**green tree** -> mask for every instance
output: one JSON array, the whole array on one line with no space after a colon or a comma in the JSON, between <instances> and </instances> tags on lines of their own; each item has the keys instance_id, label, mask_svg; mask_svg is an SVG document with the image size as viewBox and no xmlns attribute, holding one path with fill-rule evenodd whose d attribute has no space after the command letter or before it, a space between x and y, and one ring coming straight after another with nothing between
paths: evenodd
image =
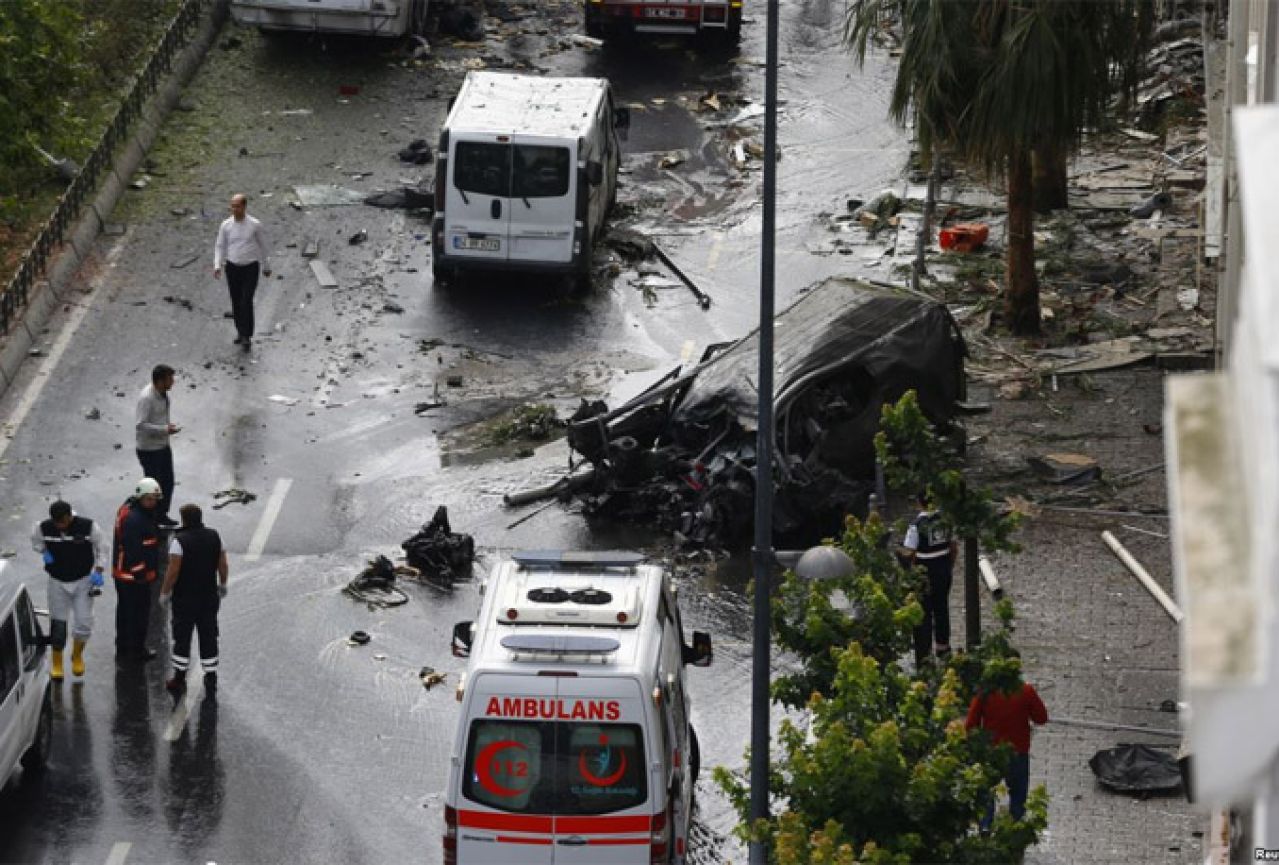
<instances>
[{"instance_id":1,"label":"green tree","mask_svg":"<svg viewBox=\"0 0 1279 865\"><path fill-rule=\"evenodd\" d=\"M964 729L965 710L979 689L1006 686L1019 668L1012 657L1013 608L1006 600L995 607L998 626L974 652L958 652L942 667L931 665L909 672L901 665L923 613L916 596L923 584L917 571L901 567L878 514L863 522L849 516L838 544L853 562L850 576L812 583L788 572L770 609L776 645L798 661L796 668L774 679L773 699L801 713L806 724L787 717L777 737L781 758L772 765L770 785L781 813L775 820L749 826L749 788L744 778L719 767L715 777L741 815L740 835L769 843L776 865L902 865L915 862L1004 863L1019 859L1047 825L1047 796L1042 787L1032 793L1023 822L1001 815L987 836L976 831L990 791L1002 776L1011 753ZM1015 520L998 513L988 493L966 489L956 468L958 458L934 432L920 410L914 393L884 408L877 448L892 483L940 490L939 499L955 510L955 526L984 537L990 546L1009 548Z\"/></svg>"},{"instance_id":2,"label":"green tree","mask_svg":"<svg viewBox=\"0 0 1279 865\"><path fill-rule=\"evenodd\" d=\"M1005 317L1014 334L1030 335L1040 331L1039 285L1034 265L1033 212L1033 153L1048 163L1059 163L1079 146L1085 132L1100 125L1114 96L1133 91L1151 22L1151 0L1114 0L1102 4L1077 0L854 0L845 22L845 39L861 62L885 18L898 18L902 32L902 51L890 104L890 116L903 123L913 115L921 148L930 157L938 148L952 153L995 178L1006 179L1008 207Z\"/></svg>"},{"instance_id":3,"label":"green tree","mask_svg":"<svg viewBox=\"0 0 1279 865\"><path fill-rule=\"evenodd\" d=\"M33 144L52 149L61 146L70 109L67 98L84 78L84 68L80 62L81 20L77 4L60 0L3 0L0 4L0 115L5 119L0 125L0 164L5 182L0 185L0 213L8 202L10 207L41 178L42 159Z\"/></svg>"},{"instance_id":4,"label":"green tree","mask_svg":"<svg viewBox=\"0 0 1279 865\"><path fill-rule=\"evenodd\" d=\"M974 538L984 549L1015 551L1017 546L1011 537L1021 521L1017 513L1003 513L989 489L972 487L968 484L960 467L963 459L947 441L938 435L920 408L916 392L910 389L894 404L887 404L882 408L881 427L874 440L877 456L884 468L885 478L891 488L911 494L926 490L934 504L940 509L940 517L957 538Z\"/></svg>"}]
</instances>

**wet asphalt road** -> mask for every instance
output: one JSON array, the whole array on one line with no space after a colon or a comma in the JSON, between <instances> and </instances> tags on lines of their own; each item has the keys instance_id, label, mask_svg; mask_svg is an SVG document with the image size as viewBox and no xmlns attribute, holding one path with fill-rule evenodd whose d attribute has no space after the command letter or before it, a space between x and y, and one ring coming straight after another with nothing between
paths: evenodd
<instances>
[{"instance_id":1,"label":"wet asphalt road","mask_svg":"<svg viewBox=\"0 0 1279 865\"><path fill-rule=\"evenodd\" d=\"M340 593L368 557L392 553L442 504L482 550L477 575L502 551L527 547L665 547L640 527L590 525L558 504L511 528L534 508L506 511L501 495L559 478L568 459L561 442L524 459L484 446L475 424L527 401L550 401L566 415L582 396L618 402L709 344L741 336L756 324L759 170L732 165L732 139L763 140L758 116L734 126L696 110L706 91L760 99L763 11L752 13L739 55L670 41L606 52L559 44L556 33L578 30L576 4L547 2L536 18L491 25L484 49L437 46L422 67L405 67L404 54L226 30L164 132L147 189L130 192L112 217L125 233L100 237L74 298L51 323L42 350L0 402L3 502L0 550L17 552L9 570L43 584L26 536L57 495L106 525L138 477L131 430L134 401L155 362L179 368L172 398L179 502L199 502L231 551L231 592L222 609L222 685L215 701L195 693L176 715L162 685L168 668L117 669L111 657L114 593L100 598L86 681L57 687L54 754L46 777L0 793L0 859L15 862L438 862L442 797L457 710L452 691L461 664L446 653L449 630L479 606L474 583L448 591L408 584L408 605L373 611ZM705 312L682 287L640 291L641 275L626 269L582 299L559 287L504 277L445 293L431 287L426 222L412 215L360 206L290 208L297 184L330 184L365 192L416 181L432 170L397 163L392 154L413 137L435 138L448 98L476 56L491 64L522 61L550 74L606 75L634 114L621 191L626 223L653 235L715 301ZM877 57L861 73L839 47L840 0L784 2L778 225L778 305L830 273L888 276L877 253L828 255L825 214L896 183L907 154L905 135L885 119L888 70ZM716 636L716 666L690 673L705 765L740 765L748 731L749 617L738 560L681 570L686 622ZM233 344L224 286L209 273L213 236L231 192L245 191L274 239L276 277L258 287L256 348L246 356ZM695 861L742 860L727 837L735 817L703 774ZM299 250L315 238L340 288L319 289ZM233 486L253 491L257 501L212 511L213 494ZM416 677L423 664L449 672L447 684L427 692ZM413 408L439 393L449 404L419 416ZM374 635L368 647L346 645L355 628ZM162 646L163 621L153 612L153 643ZM657 165L671 151L684 154L674 169ZM346 238L362 228L369 241L352 247Z\"/></svg>"}]
</instances>

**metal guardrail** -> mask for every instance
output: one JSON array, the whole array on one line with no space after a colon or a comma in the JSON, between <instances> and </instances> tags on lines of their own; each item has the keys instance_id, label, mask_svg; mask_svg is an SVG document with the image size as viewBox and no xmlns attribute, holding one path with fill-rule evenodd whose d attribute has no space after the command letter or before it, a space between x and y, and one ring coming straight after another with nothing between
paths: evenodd
<instances>
[{"instance_id":1,"label":"metal guardrail","mask_svg":"<svg viewBox=\"0 0 1279 865\"><path fill-rule=\"evenodd\" d=\"M95 189L100 178L110 167L118 146L125 141L131 125L141 114L144 106L171 68L173 60L198 25L203 8L218 0L186 0L173 18L144 69L138 75L112 120L77 175L60 198L52 214L26 252L16 273L0 293L0 335L6 334L18 311L24 307L37 281L44 273L51 256L61 243Z\"/></svg>"}]
</instances>

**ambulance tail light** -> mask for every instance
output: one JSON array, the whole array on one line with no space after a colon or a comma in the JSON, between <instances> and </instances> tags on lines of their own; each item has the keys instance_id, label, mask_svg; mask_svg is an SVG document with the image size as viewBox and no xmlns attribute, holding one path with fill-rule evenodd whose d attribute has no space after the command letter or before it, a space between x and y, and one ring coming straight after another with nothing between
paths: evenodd
<instances>
[{"instance_id":1,"label":"ambulance tail light","mask_svg":"<svg viewBox=\"0 0 1279 865\"><path fill-rule=\"evenodd\" d=\"M623 611L616 614L616 618L619 624L626 624L629 620L628 614Z\"/></svg>"},{"instance_id":2,"label":"ambulance tail light","mask_svg":"<svg viewBox=\"0 0 1279 865\"><path fill-rule=\"evenodd\" d=\"M668 816L668 812L664 811L653 815L651 826L650 865L663 865L669 861L668 853L670 836Z\"/></svg>"},{"instance_id":3,"label":"ambulance tail light","mask_svg":"<svg viewBox=\"0 0 1279 865\"><path fill-rule=\"evenodd\" d=\"M445 806L445 826L443 838L443 865L457 865L457 812L452 806Z\"/></svg>"}]
</instances>

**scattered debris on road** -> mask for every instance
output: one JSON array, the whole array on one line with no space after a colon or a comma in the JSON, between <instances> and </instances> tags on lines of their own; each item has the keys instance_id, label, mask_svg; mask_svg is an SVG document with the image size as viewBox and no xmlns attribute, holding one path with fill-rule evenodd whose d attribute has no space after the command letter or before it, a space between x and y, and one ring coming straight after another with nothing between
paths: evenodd
<instances>
[{"instance_id":1,"label":"scattered debris on road","mask_svg":"<svg viewBox=\"0 0 1279 865\"><path fill-rule=\"evenodd\" d=\"M429 691L436 685L441 684L445 681L448 673L437 672L434 668L427 666L423 666L419 672L419 679L422 683L425 689Z\"/></svg>"},{"instance_id":2,"label":"scattered debris on road","mask_svg":"<svg viewBox=\"0 0 1279 865\"><path fill-rule=\"evenodd\" d=\"M469 534L454 533L451 529L446 506L440 505L436 510L430 522L426 524L413 536L401 544L406 554L408 566L416 571L422 578L450 582L469 577L474 559L474 540Z\"/></svg>"},{"instance_id":3,"label":"scattered debris on road","mask_svg":"<svg viewBox=\"0 0 1279 865\"><path fill-rule=\"evenodd\" d=\"M237 487L233 487L215 493L213 497L215 500L214 509L220 509L231 504L249 504L257 499L257 495L243 489Z\"/></svg>"},{"instance_id":4,"label":"scattered debris on road","mask_svg":"<svg viewBox=\"0 0 1279 865\"><path fill-rule=\"evenodd\" d=\"M379 555L375 559L368 561L364 570L343 588L344 593L366 604L371 609L396 607L408 602L408 596L396 586L397 571L389 559Z\"/></svg>"}]
</instances>

